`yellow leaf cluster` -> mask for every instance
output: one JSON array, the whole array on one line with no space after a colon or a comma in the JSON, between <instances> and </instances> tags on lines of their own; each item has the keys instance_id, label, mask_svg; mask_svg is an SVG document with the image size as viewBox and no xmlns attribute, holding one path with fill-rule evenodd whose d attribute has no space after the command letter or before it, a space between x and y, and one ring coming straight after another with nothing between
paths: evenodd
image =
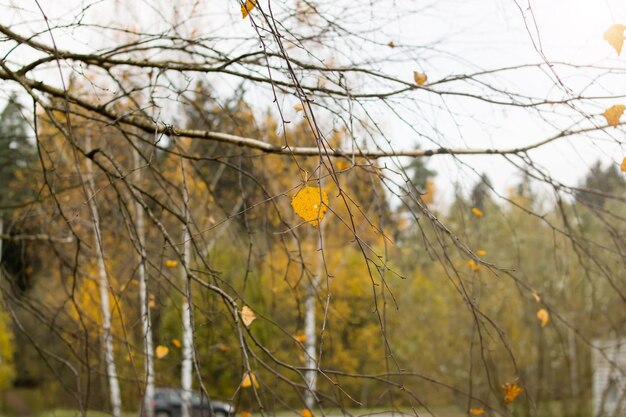
<instances>
[{"instance_id":1,"label":"yellow leaf cluster","mask_svg":"<svg viewBox=\"0 0 626 417\"><path fill-rule=\"evenodd\" d=\"M256 315L255 314L248 306L244 306L241 311L241 317L243 322L246 327L249 327L254 320L256 319Z\"/></svg>"},{"instance_id":2,"label":"yellow leaf cluster","mask_svg":"<svg viewBox=\"0 0 626 417\"><path fill-rule=\"evenodd\" d=\"M617 104L612 106L605 110L603 114L607 121L610 126L617 127L619 124L620 119L624 112L626 108L626 106L621 104Z\"/></svg>"},{"instance_id":3,"label":"yellow leaf cluster","mask_svg":"<svg viewBox=\"0 0 626 417\"><path fill-rule=\"evenodd\" d=\"M256 7L256 0L246 0L246 1L241 7L242 19L244 19L248 16L250 11Z\"/></svg>"},{"instance_id":4,"label":"yellow leaf cluster","mask_svg":"<svg viewBox=\"0 0 626 417\"><path fill-rule=\"evenodd\" d=\"M484 216L484 215L483 211L478 208L474 207L471 210L472 213L478 218L480 218Z\"/></svg>"},{"instance_id":5,"label":"yellow leaf cluster","mask_svg":"<svg viewBox=\"0 0 626 417\"><path fill-rule=\"evenodd\" d=\"M158 345L155 350L155 354L158 359L162 359L163 358L167 355L169 351L168 347L162 345Z\"/></svg>"},{"instance_id":6,"label":"yellow leaf cluster","mask_svg":"<svg viewBox=\"0 0 626 417\"><path fill-rule=\"evenodd\" d=\"M248 372L243 376L241 384L242 389L243 388L248 388L252 387L253 384L255 388L259 388L259 385L256 377L254 373L250 373Z\"/></svg>"},{"instance_id":7,"label":"yellow leaf cluster","mask_svg":"<svg viewBox=\"0 0 626 417\"><path fill-rule=\"evenodd\" d=\"M471 270L474 272L479 272L480 270L480 264L479 264L475 261L472 259L470 259L467 264L470 270Z\"/></svg>"},{"instance_id":8,"label":"yellow leaf cluster","mask_svg":"<svg viewBox=\"0 0 626 417\"><path fill-rule=\"evenodd\" d=\"M521 387L520 387L515 383L506 383L503 385L504 393L504 404L508 404L514 401L521 392L523 391Z\"/></svg>"},{"instance_id":9,"label":"yellow leaf cluster","mask_svg":"<svg viewBox=\"0 0 626 417\"><path fill-rule=\"evenodd\" d=\"M317 227L324 216L328 205L328 197L327 192L321 188L304 186L294 197L291 202L291 205L297 215L315 227Z\"/></svg>"},{"instance_id":10,"label":"yellow leaf cluster","mask_svg":"<svg viewBox=\"0 0 626 417\"><path fill-rule=\"evenodd\" d=\"M422 73L415 71L413 73L413 78L416 84L420 86L424 85L425 84L427 80L427 75L424 73Z\"/></svg>"},{"instance_id":11,"label":"yellow leaf cluster","mask_svg":"<svg viewBox=\"0 0 626 417\"><path fill-rule=\"evenodd\" d=\"M541 324L541 327L544 327L548 324L549 320L549 312L545 309L541 309L537 311L536 315Z\"/></svg>"},{"instance_id":12,"label":"yellow leaf cluster","mask_svg":"<svg viewBox=\"0 0 626 417\"><path fill-rule=\"evenodd\" d=\"M168 268L175 268L178 264L179 263L175 260L168 260L165 262L165 266Z\"/></svg>"},{"instance_id":13,"label":"yellow leaf cluster","mask_svg":"<svg viewBox=\"0 0 626 417\"><path fill-rule=\"evenodd\" d=\"M620 56L624 41L624 31L626 30L626 26L619 24L615 24L610 27L604 34L604 38L617 52Z\"/></svg>"}]
</instances>

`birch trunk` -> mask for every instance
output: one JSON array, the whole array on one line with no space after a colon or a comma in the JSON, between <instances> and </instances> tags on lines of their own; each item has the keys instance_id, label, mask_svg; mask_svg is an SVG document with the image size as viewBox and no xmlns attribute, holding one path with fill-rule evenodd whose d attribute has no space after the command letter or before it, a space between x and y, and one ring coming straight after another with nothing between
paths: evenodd
<instances>
[{"instance_id":1,"label":"birch trunk","mask_svg":"<svg viewBox=\"0 0 626 417\"><path fill-rule=\"evenodd\" d=\"M152 402L154 395L154 376L153 353L153 341L151 323L150 309L148 303L148 282L146 274L145 261L146 257L144 215L143 208L137 200L135 204L136 230L141 258L138 270L139 286L139 293L142 325L144 340L144 347L146 383L143 401L143 416L148 417L153 417L154 413ZM139 156L136 150L134 154L135 169L139 168ZM141 175L141 171L137 170L137 179L140 180ZM139 196L134 197L139 199Z\"/></svg>"},{"instance_id":2,"label":"birch trunk","mask_svg":"<svg viewBox=\"0 0 626 417\"><path fill-rule=\"evenodd\" d=\"M191 291L189 279L187 275L187 270L190 264L191 247L189 227L190 216L189 209L189 197L185 177L184 161L182 163L184 187L183 191L184 203L184 217L185 223L182 230L183 242L183 261L181 267L181 277L183 282L184 294L182 305L182 322L183 326L182 349L181 378L182 392L181 417L191 417L192 371L193 345L193 338L191 310Z\"/></svg>"},{"instance_id":3,"label":"birch trunk","mask_svg":"<svg viewBox=\"0 0 626 417\"><path fill-rule=\"evenodd\" d=\"M315 407L316 399L315 393L317 385L317 357L316 310L316 303L317 289L324 270L323 254L321 246L323 243L321 236L319 240L320 250L316 274L307 288L305 304L305 321L304 325L305 337L306 362L305 381L307 386L307 390L304 395L306 408L311 411ZM320 222L320 228L322 227Z\"/></svg>"},{"instance_id":4,"label":"birch trunk","mask_svg":"<svg viewBox=\"0 0 626 417\"><path fill-rule=\"evenodd\" d=\"M87 161L86 167L87 177L87 184L91 195L88 198L88 204L93 224L95 244L97 251L97 255L99 278L100 301L103 320L102 327L106 374L108 379L112 412L113 417L121 417L121 403L120 388L114 358L113 344L111 328L111 315L109 303L109 284L104 257L104 252L99 219L99 215L95 201L95 189L92 172L91 161ZM90 140L88 137L87 142L87 149L91 148Z\"/></svg>"}]
</instances>

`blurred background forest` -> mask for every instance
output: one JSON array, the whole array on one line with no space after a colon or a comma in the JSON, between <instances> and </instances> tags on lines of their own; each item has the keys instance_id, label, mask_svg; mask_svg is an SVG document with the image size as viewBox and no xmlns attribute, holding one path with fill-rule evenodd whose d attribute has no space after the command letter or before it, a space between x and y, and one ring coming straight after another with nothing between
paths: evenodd
<instances>
[{"instance_id":1,"label":"blurred background forest","mask_svg":"<svg viewBox=\"0 0 626 417\"><path fill-rule=\"evenodd\" d=\"M428 158L407 160L405 172L422 204L434 207L427 222L418 208L382 190L381 165L356 163L338 157L333 168L350 200L351 218L361 242L338 223L349 217L336 202L340 194L328 184L329 207L339 212L323 219L326 282L317 289L319 322L317 332L323 334L322 374L317 386L327 407L403 408L422 405L467 407L468 395L489 399L505 382L515 380L526 389L515 409L557 409L561 416L591 415L592 349L593 340L624 334L626 323L624 304L624 175L614 166L597 162L575 190L554 203L530 176L520 176L518 185L500 196L485 175L471 190L457 189L452 204L438 204L437 173L428 168ZM72 120L77 137L92 137L102 158L76 158L53 126L65 123L63 112L38 113L32 121L18 98L12 97L0 115L3 308L0 313L0 396L4 413L36 412L61 407L75 407L77 395L84 396L89 409L108 409L106 374L103 358L95 247L90 246L92 227L84 218L87 206L74 165L98 162L130 177L138 168L120 133L82 117ZM217 283L253 309L258 319L250 328L248 343L262 348L252 361L267 410L299 409L300 392L289 379L297 376L287 368L279 376L273 363L304 364L304 303L306 286L319 262L315 228L286 229L285 222L299 222L289 207L303 169L314 170L310 158L263 155L212 142L163 139L158 149L144 146L144 133L135 132L137 150L152 167L140 180L145 203L165 227L176 224L178 215L167 208L183 200L179 152L189 155L186 182L198 255L191 259L190 268L209 281ZM101 174L93 175L93 198L98 207L109 280L115 354L125 409L139 408L143 384L143 350L137 275L138 260L130 194L120 180ZM193 282L193 324L198 374L211 397L234 400L239 409L256 410L251 391L240 388L243 368L239 336L220 297ZM164 347L155 363L156 386L177 386L180 378L181 310L180 259L158 229L149 226L146 231L148 290L155 346ZM278 143L277 122L270 113L256 115L241 97L234 96L221 108L210 104L210 87L199 84L186 103L186 128L226 131ZM462 294L481 308L480 322L498 321L492 326L479 327ZM475 256L453 249L452 236L459 236ZM386 260L364 257L363 241ZM302 122L289 127L297 135L308 135ZM449 235L432 225L433 218L447 226ZM338 130L332 139L340 145L345 136ZM371 268L376 268L384 280L373 280ZM38 135L36 146L32 131L36 123ZM548 317L537 317L538 310L549 312ZM41 186L45 175L52 189Z\"/></svg>"}]
</instances>

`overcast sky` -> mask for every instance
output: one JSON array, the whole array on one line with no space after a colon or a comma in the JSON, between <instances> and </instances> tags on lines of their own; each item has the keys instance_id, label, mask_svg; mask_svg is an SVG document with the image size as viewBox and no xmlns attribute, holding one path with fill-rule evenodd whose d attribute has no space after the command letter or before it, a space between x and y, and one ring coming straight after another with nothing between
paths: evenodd
<instances>
[{"instance_id":1,"label":"overcast sky","mask_svg":"<svg viewBox=\"0 0 626 417\"><path fill-rule=\"evenodd\" d=\"M626 105L626 53L620 58L603 38L604 31L614 23L626 23L626 0L500 0L378 1L359 4L351 0L324 3L323 9L344 25L364 35L343 44L336 38L331 49L320 48L315 55L345 64L366 57L390 57L377 65L378 69L411 81L413 70L424 71L432 82L451 75L543 61L621 68L623 74L609 75L605 72L555 65L552 70L511 71L488 80L504 88L537 97L560 99L568 94L619 95ZM394 108L409 124L404 124L385 107L375 102L366 104L396 149L410 148L419 144L424 148L439 146L508 148L541 140L569 126L577 113L570 108L555 108L552 119L529 109L495 106L471 99L421 94L396 103ZM171 27L174 22L187 22L178 29L186 36L198 36L204 32L224 37L222 50L257 47L241 39L250 38L255 34L248 20L241 20L238 0L180 1L175 13L171 1L81 0L40 0L39 4L55 26L80 21L157 32ZM561 181L575 185L591 164L600 158L605 164L618 164L626 155L623 129L594 135L594 140L563 140L531 153L532 157ZM438 185L450 198L451 184L457 182L468 187L478 180L473 171L488 174L501 192L517 182L521 176L500 157L464 157L459 161L447 156L433 157L429 165L439 172ZM32 33L44 28L37 2L31 0L0 0L0 21L22 33ZM86 31L72 27L55 31L55 38L60 48L89 51L118 42L110 33L94 28ZM249 86L248 100L262 108L274 106L266 90ZM597 115L617 100L597 100L584 104L584 111ZM225 92L237 86L240 80L212 75L209 80ZM296 100L285 96L280 103L289 111ZM39 75L58 85L58 72ZM294 1L272 3L277 9L293 7ZM16 50L10 57L14 62L29 57ZM43 42L49 42L44 33L37 38ZM390 40L397 46L393 49L385 46ZM292 111L289 115L294 119L302 116ZM425 45L421 50L409 45Z\"/></svg>"}]
</instances>

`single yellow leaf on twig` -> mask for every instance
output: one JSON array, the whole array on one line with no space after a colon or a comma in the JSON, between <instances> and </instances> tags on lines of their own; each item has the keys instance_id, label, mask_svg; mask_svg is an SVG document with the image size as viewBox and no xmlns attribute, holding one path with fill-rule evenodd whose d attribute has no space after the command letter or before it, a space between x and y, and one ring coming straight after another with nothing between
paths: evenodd
<instances>
[{"instance_id":1,"label":"single yellow leaf on twig","mask_svg":"<svg viewBox=\"0 0 626 417\"><path fill-rule=\"evenodd\" d=\"M537 294L539 293L533 292L532 295L536 302L539 303L541 302L541 299L539 295Z\"/></svg>"},{"instance_id":2,"label":"single yellow leaf on twig","mask_svg":"<svg viewBox=\"0 0 626 417\"><path fill-rule=\"evenodd\" d=\"M256 315L255 314L248 306L244 306L241 311L241 315L242 319L243 322L246 327L249 327L254 320L256 319Z\"/></svg>"},{"instance_id":3,"label":"single yellow leaf on twig","mask_svg":"<svg viewBox=\"0 0 626 417\"><path fill-rule=\"evenodd\" d=\"M291 205L297 215L315 227L317 227L324 216L328 205L328 197L327 192L321 188L304 186L294 197L291 202Z\"/></svg>"},{"instance_id":4,"label":"single yellow leaf on twig","mask_svg":"<svg viewBox=\"0 0 626 417\"><path fill-rule=\"evenodd\" d=\"M471 209L472 213L477 217L480 218L484 216L484 213L478 208L475 207Z\"/></svg>"},{"instance_id":5,"label":"single yellow leaf on twig","mask_svg":"<svg viewBox=\"0 0 626 417\"><path fill-rule=\"evenodd\" d=\"M164 357L168 354L169 350L166 346L160 345L158 346L157 346L155 350L155 354L158 359L162 359Z\"/></svg>"},{"instance_id":6,"label":"single yellow leaf on twig","mask_svg":"<svg viewBox=\"0 0 626 417\"><path fill-rule=\"evenodd\" d=\"M624 41L624 31L626 30L626 26L619 24L615 24L610 27L604 34L604 38L617 52L619 57L621 53Z\"/></svg>"},{"instance_id":7,"label":"single yellow leaf on twig","mask_svg":"<svg viewBox=\"0 0 626 417\"><path fill-rule=\"evenodd\" d=\"M620 168L622 172L626 172L626 157L625 157L622 162L620 166Z\"/></svg>"},{"instance_id":8,"label":"single yellow leaf on twig","mask_svg":"<svg viewBox=\"0 0 626 417\"><path fill-rule=\"evenodd\" d=\"M545 327L547 324L549 320L549 314L547 310L545 309L541 309L537 311L536 315L541 324L541 327Z\"/></svg>"},{"instance_id":9,"label":"single yellow leaf on twig","mask_svg":"<svg viewBox=\"0 0 626 417\"><path fill-rule=\"evenodd\" d=\"M306 335L302 334L297 334L299 335L294 335L293 338L296 341L300 343L304 343L306 340Z\"/></svg>"},{"instance_id":10,"label":"single yellow leaf on twig","mask_svg":"<svg viewBox=\"0 0 626 417\"><path fill-rule=\"evenodd\" d=\"M302 417L313 417L313 416L312 412L308 409L303 409L300 414L301 416Z\"/></svg>"},{"instance_id":11,"label":"single yellow leaf on twig","mask_svg":"<svg viewBox=\"0 0 626 417\"><path fill-rule=\"evenodd\" d=\"M180 340L176 339L172 339L172 344L177 348L181 348L181 344Z\"/></svg>"},{"instance_id":12,"label":"single yellow leaf on twig","mask_svg":"<svg viewBox=\"0 0 626 417\"><path fill-rule=\"evenodd\" d=\"M421 73L416 71L413 72L413 77L416 84L420 86L424 85L425 84L427 80L427 76L425 73Z\"/></svg>"},{"instance_id":13,"label":"single yellow leaf on twig","mask_svg":"<svg viewBox=\"0 0 626 417\"><path fill-rule=\"evenodd\" d=\"M149 294L148 299L148 307L151 308L155 308L156 306L155 296L153 294Z\"/></svg>"},{"instance_id":14,"label":"single yellow leaf on twig","mask_svg":"<svg viewBox=\"0 0 626 417\"><path fill-rule=\"evenodd\" d=\"M253 384L255 388L259 388L259 386L258 382L254 373L251 373L247 372L244 376L242 380L241 387L244 388L248 388L252 387Z\"/></svg>"},{"instance_id":15,"label":"single yellow leaf on twig","mask_svg":"<svg viewBox=\"0 0 626 417\"><path fill-rule=\"evenodd\" d=\"M484 250L479 250L478 249L477 254L479 257L483 257L487 255L487 252Z\"/></svg>"},{"instance_id":16,"label":"single yellow leaf on twig","mask_svg":"<svg viewBox=\"0 0 626 417\"><path fill-rule=\"evenodd\" d=\"M241 417L251 417L252 415L250 411L242 411L241 413Z\"/></svg>"},{"instance_id":17,"label":"single yellow leaf on twig","mask_svg":"<svg viewBox=\"0 0 626 417\"><path fill-rule=\"evenodd\" d=\"M175 260L168 260L165 262L165 266L168 268L173 268L177 266L178 264L179 263Z\"/></svg>"},{"instance_id":18,"label":"single yellow leaf on twig","mask_svg":"<svg viewBox=\"0 0 626 417\"><path fill-rule=\"evenodd\" d=\"M300 103L298 103L294 105L293 108L296 112L300 112L304 110L303 105Z\"/></svg>"},{"instance_id":19,"label":"single yellow leaf on twig","mask_svg":"<svg viewBox=\"0 0 626 417\"><path fill-rule=\"evenodd\" d=\"M244 4L241 8L242 18L243 19L245 19L248 15L251 10L256 6L256 0L246 0Z\"/></svg>"},{"instance_id":20,"label":"single yellow leaf on twig","mask_svg":"<svg viewBox=\"0 0 626 417\"><path fill-rule=\"evenodd\" d=\"M617 104L619 105L614 105L605 110L603 114L607 121L610 126L617 127L620 119L624 112L626 108L626 106L621 104Z\"/></svg>"},{"instance_id":21,"label":"single yellow leaf on twig","mask_svg":"<svg viewBox=\"0 0 626 417\"><path fill-rule=\"evenodd\" d=\"M471 408L470 410L470 414L475 415L481 415L485 413L485 410L482 408Z\"/></svg>"},{"instance_id":22,"label":"single yellow leaf on twig","mask_svg":"<svg viewBox=\"0 0 626 417\"><path fill-rule=\"evenodd\" d=\"M504 399L504 404L508 404L514 401L517 396L523 391L521 387L520 387L515 383L506 383L502 386L505 392Z\"/></svg>"}]
</instances>

